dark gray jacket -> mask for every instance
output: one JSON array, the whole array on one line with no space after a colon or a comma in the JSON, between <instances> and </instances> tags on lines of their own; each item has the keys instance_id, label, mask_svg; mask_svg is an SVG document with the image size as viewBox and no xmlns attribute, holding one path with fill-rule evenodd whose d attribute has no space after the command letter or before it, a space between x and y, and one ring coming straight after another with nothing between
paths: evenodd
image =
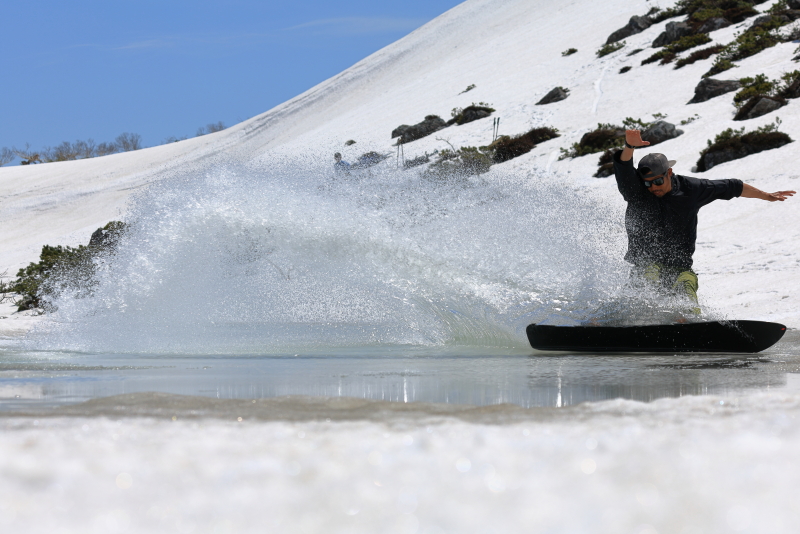
<instances>
[{"instance_id":1,"label":"dark gray jacket","mask_svg":"<svg viewBox=\"0 0 800 534\"><path fill-rule=\"evenodd\" d=\"M614 171L619 191L627 203L625 222L628 236L628 250L624 259L635 265L641 266L656 263L684 270L690 269L693 264L699 209L717 199L729 200L742 194L743 182L737 179L713 180L693 178L672 174L672 191L660 198L648 191L633 164L632 160L624 162L620 159L622 151L614 153Z\"/></svg>"}]
</instances>

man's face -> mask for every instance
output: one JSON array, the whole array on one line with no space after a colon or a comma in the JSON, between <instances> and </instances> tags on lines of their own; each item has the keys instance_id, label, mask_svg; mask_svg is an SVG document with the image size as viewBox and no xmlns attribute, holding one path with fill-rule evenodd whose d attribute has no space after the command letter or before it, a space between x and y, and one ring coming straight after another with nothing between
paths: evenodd
<instances>
[{"instance_id":1,"label":"man's face","mask_svg":"<svg viewBox=\"0 0 800 534\"><path fill-rule=\"evenodd\" d=\"M645 182L649 182L649 191L658 197L661 197L670 192L672 187L671 176L672 171L669 168L666 173L662 175L647 179ZM655 181L659 181L660 178L663 178L663 183L660 185L656 185Z\"/></svg>"}]
</instances>

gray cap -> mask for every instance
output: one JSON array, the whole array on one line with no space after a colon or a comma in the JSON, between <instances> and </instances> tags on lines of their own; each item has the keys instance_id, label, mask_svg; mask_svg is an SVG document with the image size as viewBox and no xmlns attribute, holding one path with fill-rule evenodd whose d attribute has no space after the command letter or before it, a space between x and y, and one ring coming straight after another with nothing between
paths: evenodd
<instances>
[{"instance_id":1,"label":"gray cap","mask_svg":"<svg viewBox=\"0 0 800 534\"><path fill-rule=\"evenodd\" d=\"M645 156L639 161L638 170L643 179L647 179L662 175L667 172L667 170L675 165L676 161L674 160L668 160L664 154L658 153L653 153Z\"/></svg>"}]
</instances>

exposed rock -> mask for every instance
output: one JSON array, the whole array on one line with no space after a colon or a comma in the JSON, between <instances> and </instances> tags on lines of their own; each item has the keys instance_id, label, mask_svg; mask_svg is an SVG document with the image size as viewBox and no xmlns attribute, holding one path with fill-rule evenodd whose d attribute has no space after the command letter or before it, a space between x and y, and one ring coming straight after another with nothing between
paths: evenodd
<instances>
[{"instance_id":1,"label":"exposed rock","mask_svg":"<svg viewBox=\"0 0 800 534\"><path fill-rule=\"evenodd\" d=\"M776 97L760 95L750 98L740 109L735 116L733 120L737 121L753 119L765 115L782 107L787 104L786 100L780 97Z\"/></svg>"},{"instance_id":2,"label":"exposed rock","mask_svg":"<svg viewBox=\"0 0 800 534\"><path fill-rule=\"evenodd\" d=\"M607 39L606 44L614 43L633 35L640 33L651 26L652 22L650 18L646 16L632 16L627 25L611 34Z\"/></svg>"},{"instance_id":3,"label":"exposed rock","mask_svg":"<svg viewBox=\"0 0 800 534\"><path fill-rule=\"evenodd\" d=\"M682 135L684 131L676 128L674 124L663 121L658 121L646 129L641 135L642 140L649 142L651 146L655 145Z\"/></svg>"},{"instance_id":4,"label":"exposed rock","mask_svg":"<svg viewBox=\"0 0 800 534\"><path fill-rule=\"evenodd\" d=\"M410 126L403 125L395 129L392 133L393 138L400 137L400 143L407 143L429 135L447 126L446 121L435 115L429 115L420 123Z\"/></svg>"},{"instance_id":5,"label":"exposed rock","mask_svg":"<svg viewBox=\"0 0 800 534\"><path fill-rule=\"evenodd\" d=\"M787 99L800 98L800 78L798 78L783 91L780 96Z\"/></svg>"},{"instance_id":6,"label":"exposed rock","mask_svg":"<svg viewBox=\"0 0 800 534\"><path fill-rule=\"evenodd\" d=\"M780 13L783 15L787 17L790 21L794 21L800 19L800 9L791 9Z\"/></svg>"},{"instance_id":7,"label":"exposed rock","mask_svg":"<svg viewBox=\"0 0 800 534\"><path fill-rule=\"evenodd\" d=\"M543 105L552 103L560 101L566 99L569 95L569 90L561 87L556 87L546 94L536 105Z\"/></svg>"},{"instance_id":8,"label":"exposed rock","mask_svg":"<svg viewBox=\"0 0 800 534\"><path fill-rule=\"evenodd\" d=\"M693 33L691 26L685 22L668 22L665 31L656 38L652 45L653 49L664 46L676 41L682 37L690 35Z\"/></svg>"},{"instance_id":9,"label":"exposed rock","mask_svg":"<svg viewBox=\"0 0 800 534\"><path fill-rule=\"evenodd\" d=\"M468 107L463 110L461 120L459 121L459 125L468 123L477 120L491 116L491 112L487 110L482 108L478 108Z\"/></svg>"},{"instance_id":10,"label":"exposed rock","mask_svg":"<svg viewBox=\"0 0 800 534\"><path fill-rule=\"evenodd\" d=\"M742 145L737 147L729 147L722 150L708 153L703 156L702 161L704 169L697 168L701 171L708 170L722 163L746 157L752 153Z\"/></svg>"},{"instance_id":11,"label":"exposed rock","mask_svg":"<svg viewBox=\"0 0 800 534\"><path fill-rule=\"evenodd\" d=\"M731 22L726 19L722 17L714 17L705 21L702 26L700 26L697 33L709 33L726 27L731 25Z\"/></svg>"},{"instance_id":12,"label":"exposed rock","mask_svg":"<svg viewBox=\"0 0 800 534\"><path fill-rule=\"evenodd\" d=\"M713 98L729 92L737 90L741 88L741 83L737 80L718 80L710 78L705 78L695 87L695 95L688 103L697 103L704 102Z\"/></svg>"},{"instance_id":13,"label":"exposed rock","mask_svg":"<svg viewBox=\"0 0 800 534\"><path fill-rule=\"evenodd\" d=\"M613 156L615 151L611 149L608 149L603 152L598 162L598 169L594 175L594 177L599 178L604 178L612 176L614 174L613 167Z\"/></svg>"},{"instance_id":14,"label":"exposed rock","mask_svg":"<svg viewBox=\"0 0 800 534\"><path fill-rule=\"evenodd\" d=\"M789 23L794 20L784 14L780 14L774 15L770 14L766 14L756 18L750 26L749 31L760 27L769 25L775 22L779 23L780 25L784 25Z\"/></svg>"},{"instance_id":15,"label":"exposed rock","mask_svg":"<svg viewBox=\"0 0 800 534\"><path fill-rule=\"evenodd\" d=\"M394 129L391 134L391 138L393 139L402 135L410 126L408 125L401 125Z\"/></svg>"},{"instance_id":16,"label":"exposed rock","mask_svg":"<svg viewBox=\"0 0 800 534\"><path fill-rule=\"evenodd\" d=\"M790 9L795 10L800 10L800 0L787 0L787 4Z\"/></svg>"}]
</instances>

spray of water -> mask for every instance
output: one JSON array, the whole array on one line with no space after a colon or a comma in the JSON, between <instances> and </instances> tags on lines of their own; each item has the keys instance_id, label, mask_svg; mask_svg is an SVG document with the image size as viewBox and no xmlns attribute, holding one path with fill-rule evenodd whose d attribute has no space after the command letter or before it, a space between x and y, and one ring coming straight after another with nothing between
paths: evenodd
<instances>
[{"instance_id":1,"label":"spray of water","mask_svg":"<svg viewBox=\"0 0 800 534\"><path fill-rule=\"evenodd\" d=\"M89 296L63 291L54 303L58 310L30 340L36 347L84 351L185 353L278 353L360 347L380 348L403 346L526 347L524 327L533 322L547 321L568 324L582 320L618 290L627 272L621 258L625 250L620 206L608 206L584 188L575 188L561 177L539 171L519 176L496 169L487 175L433 180L416 171L400 171L389 165L338 175L327 165L280 163L257 167L219 161L207 169L163 179L135 199L127 216L129 226L113 254L97 261L96 283Z\"/></svg>"}]
</instances>

